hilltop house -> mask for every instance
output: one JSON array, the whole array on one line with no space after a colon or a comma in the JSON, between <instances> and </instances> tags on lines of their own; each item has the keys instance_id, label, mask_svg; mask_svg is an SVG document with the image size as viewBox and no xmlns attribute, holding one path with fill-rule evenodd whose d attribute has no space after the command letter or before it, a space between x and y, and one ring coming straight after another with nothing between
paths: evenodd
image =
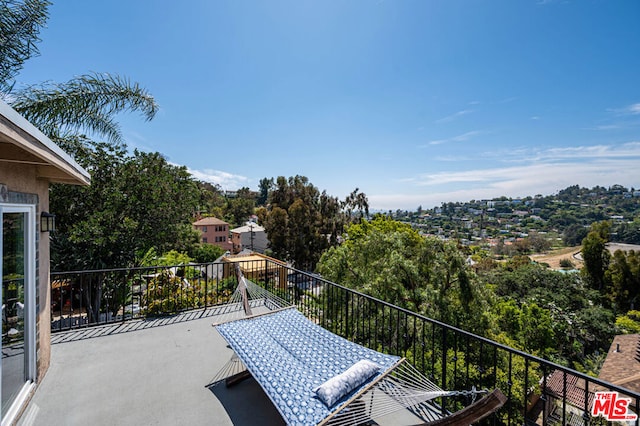
<instances>
[{"instance_id":1,"label":"hilltop house","mask_svg":"<svg viewBox=\"0 0 640 426\"><path fill-rule=\"evenodd\" d=\"M37 384L48 368L50 360L50 280L49 231L53 230L54 218L49 213L49 183L59 183L87 185L91 182L89 174L47 137L4 102L0 101L0 214L2 230L0 237L0 275L2 279L2 290L0 294L2 309L2 357L0 361L1 424L12 424L31 397Z\"/></svg>"},{"instance_id":2,"label":"hilltop house","mask_svg":"<svg viewBox=\"0 0 640 426\"><path fill-rule=\"evenodd\" d=\"M202 233L201 239L203 243L212 244L220 247L227 251L231 251L232 247L232 244L229 238L229 224L215 217L206 217L193 223L194 228Z\"/></svg>"}]
</instances>

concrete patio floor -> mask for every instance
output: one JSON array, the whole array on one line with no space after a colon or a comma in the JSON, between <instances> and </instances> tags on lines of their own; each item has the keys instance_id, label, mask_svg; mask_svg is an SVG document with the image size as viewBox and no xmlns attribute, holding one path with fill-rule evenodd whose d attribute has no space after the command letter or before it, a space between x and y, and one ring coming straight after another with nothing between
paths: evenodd
<instances>
[{"instance_id":1,"label":"concrete patio floor","mask_svg":"<svg viewBox=\"0 0 640 426\"><path fill-rule=\"evenodd\" d=\"M206 310L158 320L140 320L114 325L54 334L52 340L51 366L18 424L23 425L168 425L283 425L282 418L258 384L251 378L229 389L223 384L214 387L208 386L233 354L224 340L211 325L217 321Z\"/></svg>"}]
</instances>

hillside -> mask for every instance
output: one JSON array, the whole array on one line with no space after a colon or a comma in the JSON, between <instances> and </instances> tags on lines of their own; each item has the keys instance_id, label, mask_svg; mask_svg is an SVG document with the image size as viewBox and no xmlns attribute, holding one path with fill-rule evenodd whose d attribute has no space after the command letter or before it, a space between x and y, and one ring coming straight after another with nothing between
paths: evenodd
<instances>
[{"instance_id":1,"label":"hillside","mask_svg":"<svg viewBox=\"0 0 640 426\"><path fill-rule=\"evenodd\" d=\"M424 233L448 239L455 239L466 245L486 244L490 247L514 245L520 253L543 252L550 247L534 247L543 239L547 241L551 247L571 247L580 245L590 226L594 222L607 221L611 222L611 231L610 240L617 243L640 244L640 191L618 185L607 188L602 187L584 188L575 185L548 196L539 195L520 198L501 197L488 200L472 200L468 202L444 203L439 207L425 210L420 207L414 212L403 211L389 212L395 219L408 222ZM531 247L522 247L523 240L533 243Z\"/></svg>"},{"instance_id":2,"label":"hillside","mask_svg":"<svg viewBox=\"0 0 640 426\"><path fill-rule=\"evenodd\" d=\"M551 269L561 269L560 261L564 259L570 260L574 265L574 269L579 269L584 265L579 255L581 248L580 246L575 246L554 250L547 253L529 255L530 257L535 262L548 264Z\"/></svg>"}]
</instances>

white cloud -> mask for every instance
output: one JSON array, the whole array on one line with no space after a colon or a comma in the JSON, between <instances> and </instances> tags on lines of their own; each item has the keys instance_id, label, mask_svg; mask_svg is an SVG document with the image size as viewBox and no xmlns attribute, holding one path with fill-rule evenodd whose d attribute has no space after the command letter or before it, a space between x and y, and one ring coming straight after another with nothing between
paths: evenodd
<instances>
[{"instance_id":1,"label":"white cloud","mask_svg":"<svg viewBox=\"0 0 640 426\"><path fill-rule=\"evenodd\" d=\"M402 180L400 189L391 194L368 194L372 209L415 209L419 204L426 208L440 205L442 202L457 201L463 202L475 199L488 199L501 196L516 197L540 194L548 195L572 185L591 187L598 185L609 186L615 184L619 184L629 187L638 187L639 183L637 171L640 158L640 142L632 142L618 146L607 146L603 145L579 147L555 148L544 150L528 158L528 162L517 166L498 167L498 161L493 162L497 166L463 171L447 171L423 174ZM484 161L489 166L491 161Z\"/></svg>"},{"instance_id":2,"label":"white cloud","mask_svg":"<svg viewBox=\"0 0 640 426\"><path fill-rule=\"evenodd\" d=\"M443 162L454 162L467 161L471 160L471 158L467 156L459 155L441 155L439 156L434 157L435 162L436 161Z\"/></svg>"},{"instance_id":3,"label":"white cloud","mask_svg":"<svg viewBox=\"0 0 640 426\"><path fill-rule=\"evenodd\" d=\"M137 150L145 152L154 152L158 150L154 148L153 143L150 143L143 134L133 130L126 129L123 133L126 145L130 151Z\"/></svg>"},{"instance_id":4,"label":"white cloud","mask_svg":"<svg viewBox=\"0 0 640 426\"><path fill-rule=\"evenodd\" d=\"M219 185L225 190L235 190L248 185L251 180L247 177L213 169L197 170L187 169L196 179L207 182L213 183Z\"/></svg>"},{"instance_id":5,"label":"white cloud","mask_svg":"<svg viewBox=\"0 0 640 426\"><path fill-rule=\"evenodd\" d=\"M615 115L619 116L640 115L640 103L634 103L624 107L612 108L608 108L606 111Z\"/></svg>"},{"instance_id":6,"label":"white cloud","mask_svg":"<svg viewBox=\"0 0 640 426\"><path fill-rule=\"evenodd\" d=\"M602 131L620 129L622 125L618 124L609 124L607 125L599 125L592 128L590 129L594 130L598 130Z\"/></svg>"},{"instance_id":7,"label":"white cloud","mask_svg":"<svg viewBox=\"0 0 640 426\"><path fill-rule=\"evenodd\" d=\"M428 145L437 145L454 142L461 142L466 141L471 138L483 132L479 131L470 131L463 134L446 139L435 140L429 141Z\"/></svg>"},{"instance_id":8,"label":"white cloud","mask_svg":"<svg viewBox=\"0 0 640 426\"><path fill-rule=\"evenodd\" d=\"M486 160L483 161L499 161L505 163L509 163L528 164L534 162L551 162L566 159L582 160L593 159L636 157L640 156L640 142L635 141L619 145L601 145L551 148L546 149L526 148L516 148L491 152L486 152L480 156Z\"/></svg>"},{"instance_id":9,"label":"white cloud","mask_svg":"<svg viewBox=\"0 0 640 426\"><path fill-rule=\"evenodd\" d=\"M464 110L458 111L448 116L442 118L435 121L435 123L441 123L450 122L462 116L472 113L475 110L471 110L467 109L468 110Z\"/></svg>"},{"instance_id":10,"label":"white cloud","mask_svg":"<svg viewBox=\"0 0 640 426\"><path fill-rule=\"evenodd\" d=\"M640 115L640 103L636 103L631 105L627 108L627 111L631 114L636 115Z\"/></svg>"}]
</instances>

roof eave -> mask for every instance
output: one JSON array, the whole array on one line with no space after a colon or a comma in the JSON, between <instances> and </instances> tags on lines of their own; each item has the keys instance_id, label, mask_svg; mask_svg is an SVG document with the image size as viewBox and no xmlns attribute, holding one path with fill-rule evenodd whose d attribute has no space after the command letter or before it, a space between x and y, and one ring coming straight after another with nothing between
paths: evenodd
<instances>
[{"instance_id":1,"label":"roof eave","mask_svg":"<svg viewBox=\"0 0 640 426\"><path fill-rule=\"evenodd\" d=\"M0 142L12 144L25 153L25 157L30 157L21 160L19 157L5 160L11 162L31 164L36 166L39 178L43 178L55 183L63 183L79 185L89 185L91 179L89 173L75 162L71 157L38 129L4 102L0 100ZM0 161L3 161L3 152L0 156Z\"/></svg>"}]
</instances>

